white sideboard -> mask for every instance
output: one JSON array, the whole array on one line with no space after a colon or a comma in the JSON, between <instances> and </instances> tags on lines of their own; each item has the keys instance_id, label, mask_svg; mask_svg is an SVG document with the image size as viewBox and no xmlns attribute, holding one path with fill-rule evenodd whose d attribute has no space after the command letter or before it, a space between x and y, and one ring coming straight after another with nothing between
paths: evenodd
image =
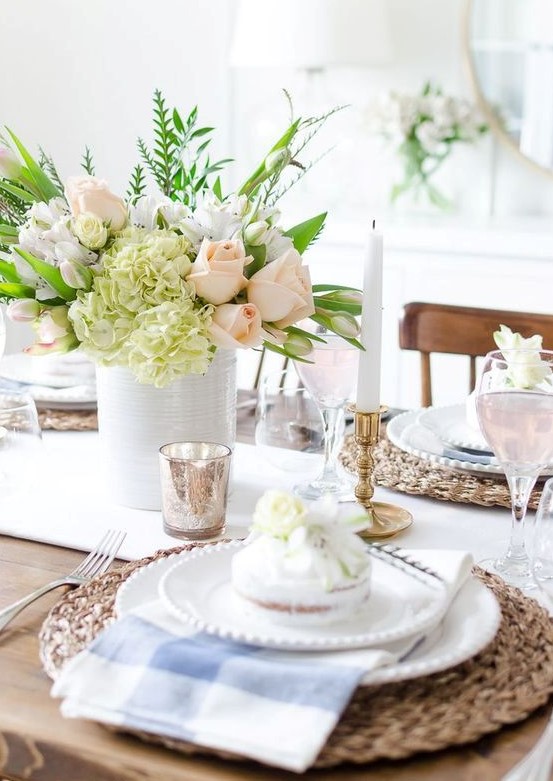
<instances>
[{"instance_id":1,"label":"white sideboard","mask_svg":"<svg viewBox=\"0 0 553 781\"><path fill-rule=\"evenodd\" d=\"M407 408L420 404L419 356L415 353L400 350L398 346L398 323L403 305L410 301L424 301L513 310L553 313L553 225L544 220L532 219L512 221L507 224L492 222L460 222L445 218L414 221L383 221L384 247L382 402L389 405ZM330 281L361 286L365 238L369 227L361 224L343 225L330 220L323 235L307 256L314 281ZM448 404L462 402L468 391L468 358L454 356L435 356L432 361L435 404Z\"/></svg>"}]
</instances>

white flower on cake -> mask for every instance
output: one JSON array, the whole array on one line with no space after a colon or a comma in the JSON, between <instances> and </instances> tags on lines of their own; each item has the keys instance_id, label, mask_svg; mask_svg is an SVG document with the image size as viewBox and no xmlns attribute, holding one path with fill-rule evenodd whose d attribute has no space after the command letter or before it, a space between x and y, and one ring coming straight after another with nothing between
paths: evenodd
<instances>
[{"instance_id":1,"label":"white flower on cake","mask_svg":"<svg viewBox=\"0 0 553 781\"><path fill-rule=\"evenodd\" d=\"M513 333L510 328L502 324L499 331L494 332L494 340L497 346L502 352L506 351L504 358L508 365L506 372L506 380L509 386L514 388L531 389L536 387L545 380L551 384L551 370L547 362L542 361L540 354L543 340L542 336L537 334L525 339L520 333Z\"/></svg>"},{"instance_id":2,"label":"white flower on cake","mask_svg":"<svg viewBox=\"0 0 553 781\"><path fill-rule=\"evenodd\" d=\"M298 498L285 492L276 490L268 490L258 501L254 510L252 530L255 533L265 534L286 541L294 530L304 521L307 511L302 501Z\"/></svg>"},{"instance_id":3,"label":"white flower on cake","mask_svg":"<svg viewBox=\"0 0 553 781\"><path fill-rule=\"evenodd\" d=\"M246 547L233 557L232 580L235 591L248 602L249 606L276 623L309 625L326 623L347 618L361 607L368 597L370 588L369 571L369 558L366 545L356 533L366 525L367 518L341 518L338 506L329 495L307 507L297 498L285 492L270 490L257 502L251 534Z\"/></svg>"}]
</instances>

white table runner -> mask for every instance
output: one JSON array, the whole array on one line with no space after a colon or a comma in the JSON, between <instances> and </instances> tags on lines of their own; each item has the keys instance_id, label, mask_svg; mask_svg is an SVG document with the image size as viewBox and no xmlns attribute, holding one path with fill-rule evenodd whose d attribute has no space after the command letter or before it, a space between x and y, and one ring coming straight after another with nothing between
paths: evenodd
<instances>
[{"instance_id":1,"label":"white table runner","mask_svg":"<svg viewBox=\"0 0 553 781\"><path fill-rule=\"evenodd\" d=\"M156 549L173 547L179 541L163 533L161 513L127 508L114 504L105 492L97 432L45 432L41 467L34 467L24 494L13 500L0 499L0 533L84 550L92 548L106 528L120 528L127 531L127 537L121 552L122 557L130 560L153 553ZM410 496L376 488L375 499L396 503L410 510L414 516L414 526L395 539L402 545L413 548L452 548L471 551L476 560L504 549L509 535L510 515L508 510L500 508L484 508ZM245 536L256 501L268 487L289 489L304 476L280 471L268 464L254 446L238 443L235 452L227 521L227 536L238 537ZM319 463L313 455L315 471Z\"/></svg>"}]
</instances>

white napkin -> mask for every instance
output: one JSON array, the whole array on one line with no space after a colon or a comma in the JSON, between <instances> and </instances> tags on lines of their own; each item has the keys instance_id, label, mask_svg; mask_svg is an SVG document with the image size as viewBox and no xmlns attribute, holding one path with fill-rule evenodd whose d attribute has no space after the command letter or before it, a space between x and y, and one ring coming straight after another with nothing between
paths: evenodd
<instances>
[{"instance_id":1,"label":"white napkin","mask_svg":"<svg viewBox=\"0 0 553 781\"><path fill-rule=\"evenodd\" d=\"M153 600L120 619L103 631L90 646L67 664L52 689L52 696L64 698L61 708L64 716L85 718L189 741L201 746L230 751L296 772L303 772L314 762L366 671L396 662L415 637L382 649L369 648L327 653L286 652L252 647L195 632L166 613L158 600ZM446 579L448 600L452 600L470 573L472 557L460 551L412 551L413 557L436 570Z\"/></svg>"}]
</instances>

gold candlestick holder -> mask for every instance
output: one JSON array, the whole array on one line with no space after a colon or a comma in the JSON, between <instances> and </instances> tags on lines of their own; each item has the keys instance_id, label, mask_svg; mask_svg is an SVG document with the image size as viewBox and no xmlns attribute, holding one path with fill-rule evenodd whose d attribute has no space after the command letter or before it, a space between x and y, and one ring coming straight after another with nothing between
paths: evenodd
<instances>
[{"instance_id":1,"label":"gold candlestick holder","mask_svg":"<svg viewBox=\"0 0 553 781\"><path fill-rule=\"evenodd\" d=\"M355 495L357 500L366 510L370 518L370 525L359 534L364 538L382 538L392 536L412 525L413 519L411 513L404 509L394 504L372 501L374 490L374 462L373 450L379 439L381 414L386 411L387 407L380 407L380 411L372 412L361 412L353 405L351 409L354 413L355 423L355 441L358 447L358 453L356 464L359 480L355 489Z\"/></svg>"}]
</instances>

